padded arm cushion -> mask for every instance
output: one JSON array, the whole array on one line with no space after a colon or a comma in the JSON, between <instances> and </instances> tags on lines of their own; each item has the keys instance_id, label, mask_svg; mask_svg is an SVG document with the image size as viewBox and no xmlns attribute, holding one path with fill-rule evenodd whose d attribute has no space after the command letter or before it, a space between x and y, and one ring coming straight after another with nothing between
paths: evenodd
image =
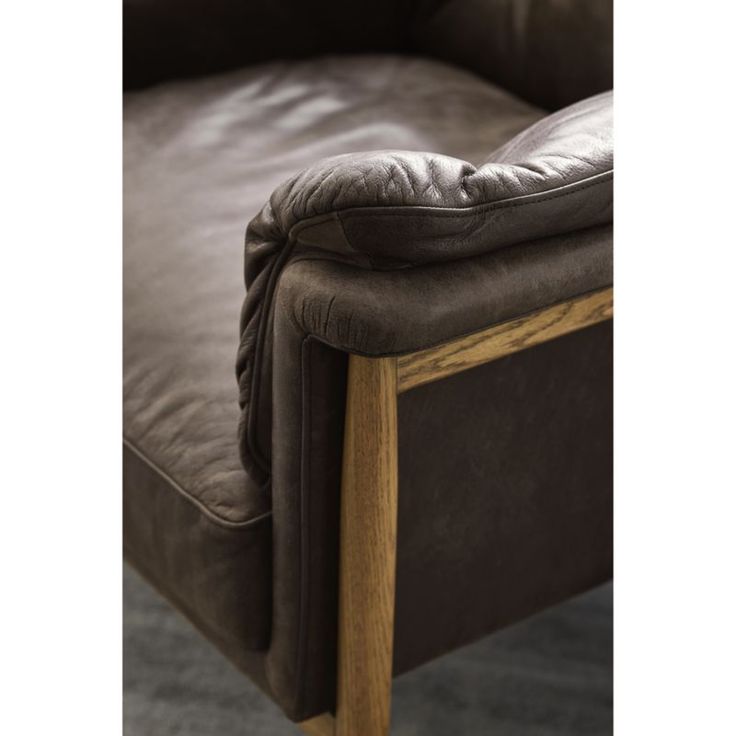
<instances>
[{"instance_id":1,"label":"padded arm cushion","mask_svg":"<svg viewBox=\"0 0 736 736\"><path fill-rule=\"evenodd\" d=\"M401 269L477 256L508 246L611 222L613 189L612 93L604 93L558 112L532 126L494 153L478 168L466 162L437 154L388 151L344 155L324 160L294 176L274 192L268 204L250 224L246 234L245 277L248 289L242 312L237 367L241 404L240 447L245 469L263 483L268 479L269 423L259 422L259 414L270 415L270 374L274 294L279 276L288 262L304 256L330 258L368 269Z\"/></svg>"}]
</instances>

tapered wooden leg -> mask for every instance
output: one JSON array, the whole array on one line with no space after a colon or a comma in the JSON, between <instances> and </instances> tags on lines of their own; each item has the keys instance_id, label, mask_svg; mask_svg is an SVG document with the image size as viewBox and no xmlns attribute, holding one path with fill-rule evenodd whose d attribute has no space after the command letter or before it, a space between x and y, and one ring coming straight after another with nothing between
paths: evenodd
<instances>
[{"instance_id":1,"label":"tapered wooden leg","mask_svg":"<svg viewBox=\"0 0 736 736\"><path fill-rule=\"evenodd\" d=\"M342 479L341 506L338 657L338 679L336 736L385 736L389 733L393 643L398 475L396 362L394 358L374 359L351 355L349 367Z\"/></svg>"}]
</instances>

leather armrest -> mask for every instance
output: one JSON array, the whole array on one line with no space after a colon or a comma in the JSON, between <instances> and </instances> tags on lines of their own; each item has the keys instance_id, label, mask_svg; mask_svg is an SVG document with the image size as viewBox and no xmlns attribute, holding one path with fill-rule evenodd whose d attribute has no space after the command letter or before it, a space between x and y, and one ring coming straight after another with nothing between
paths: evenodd
<instances>
[{"instance_id":1,"label":"leather armrest","mask_svg":"<svg viewBox=\"0 0 736 736\"><path fill-rule=\"evenodd\" d=\"M549 284L560 284L560 290L545 290L545 250L535 249L532 261L525 260L523 244L611 223L613 190L612 95L608 92L571 106L535 124L495 152L478 168L466 162L430 153L388 151L345 155L318 162L278 188L262 211L250 224L246 235L246 281L248 288L241 319L241 340L237 365L242 413L240 430L242 459L247 470L257 477L267 473L270 405L270 370L274 300L280 275L289 261L308 258L328 259L350 267L332 271L344 279L344 292L354 291L357 270L399 271L434 265L430 284L459 278L450 264L515 246L517 250L496 262L502 271L518 267L523 280L524 269L514 263L538 263L529 274L527 290L533 295L546 294L547 304L571 295L566 292L574 283L575 259L562 258L563 270L550 275ZM385 323L372 322L371 334L340 341L324 333L325 340L359 352L391 353L427 347L395 338L401 331L395 310L383 311ZM434 333L436 343L482 326L469 323ZM311 311L330 325L331 302ZM599 286L597 279L579 281L577 293ZM304 279L301 287L306 293L313 287ZM361 301L358 295L352 304L359 311ZM318 323L311 326L319 334Z\"/></svg>"}]
</instances>

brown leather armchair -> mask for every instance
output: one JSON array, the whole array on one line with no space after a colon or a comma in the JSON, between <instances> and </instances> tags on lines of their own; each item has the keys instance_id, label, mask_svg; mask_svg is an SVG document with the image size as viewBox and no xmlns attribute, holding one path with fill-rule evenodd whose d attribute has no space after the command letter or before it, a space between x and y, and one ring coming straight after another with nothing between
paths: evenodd
<instances>
[{"instance_id":1,"label":"brown leather armchair","mask_svg":"<svg viewBox=\"0 0 736 736\"><path fill-rule=\"evenodd\" d=\"M126 558L307 732L367 736L388 732L390 677L610 578L612 567L612 146L611 3L602 0L477 0L357 3L124 0L124 286L124 537ZM242 235L248 221L243 293Z\"/></svg>"}]
</instances>

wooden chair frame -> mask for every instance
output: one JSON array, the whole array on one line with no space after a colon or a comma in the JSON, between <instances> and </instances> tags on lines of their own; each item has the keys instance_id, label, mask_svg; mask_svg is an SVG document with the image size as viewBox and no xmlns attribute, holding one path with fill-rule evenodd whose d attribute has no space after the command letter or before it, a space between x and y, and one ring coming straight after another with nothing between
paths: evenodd
<instances>
[{"instance_id":1,"label":"wooden chair frame","mask_svg":"<svg viewBox=\"0 0 736 736\"><path fill-rule=\"evenodd\" d=\"M389 734L393 645L398 482L397 405L398 394L611 318L613 314L613 289L607 288L558 304L441 345L399 357L371 358L351 354L349 364L341 492L337 714L324 714L299 724L303 732L312 736L385 736Z\"/></svg>"}]
</instances>

